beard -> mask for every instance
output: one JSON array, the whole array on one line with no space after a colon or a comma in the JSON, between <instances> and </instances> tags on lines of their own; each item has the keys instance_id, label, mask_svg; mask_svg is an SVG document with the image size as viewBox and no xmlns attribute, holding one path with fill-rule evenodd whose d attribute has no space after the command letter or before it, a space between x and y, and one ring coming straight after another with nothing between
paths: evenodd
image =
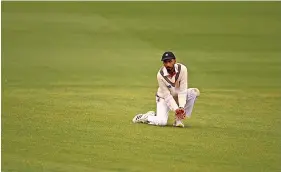
<instances>
[{"instance_id":1,"label":"beard","mask_svg":"<svg viewBox=\"0 0 281 172\"><path fill-rule=\"evenodd\" d=\"M174 67L166 67L168 73L173 73L174 71Z\"/></svg>"}]
</instances>

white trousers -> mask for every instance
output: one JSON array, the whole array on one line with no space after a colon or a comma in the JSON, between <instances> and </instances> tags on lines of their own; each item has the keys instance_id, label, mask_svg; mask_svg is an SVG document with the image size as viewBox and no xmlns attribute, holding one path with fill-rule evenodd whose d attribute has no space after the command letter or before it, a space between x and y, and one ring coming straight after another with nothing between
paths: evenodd
<instances>
[{"instance_id":1,"label":"white trousers","mask_svg":"<svg viewBox=\"0 0 281 172\"><path fill-rule=\"evenodd\" d=\"M163 125L161 126L167 125L168 119L168 117L170 109L166 103L163 98L160 98L156 97L157 108L156 112L156 116L149 116L148 118L149 124L156 125ZM186 112L186 116L189 117L190 117L194 106L197 95L196 91L192 88L188 88L190 89L187 89L187 95L186 104L184 108Z\"/></svg>"}]
</instances>

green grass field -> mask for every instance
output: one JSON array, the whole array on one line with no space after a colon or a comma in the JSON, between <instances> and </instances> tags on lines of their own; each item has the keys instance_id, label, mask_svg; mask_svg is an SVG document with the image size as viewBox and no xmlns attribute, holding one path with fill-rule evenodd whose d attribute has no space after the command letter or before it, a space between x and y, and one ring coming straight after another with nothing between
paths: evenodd
<instances>
[{"instance_id":1,"label":"green grass field","mask_svg":"<svg viewBox=\"0 0 281 172\"><path fill-rule=\"evenodd\" d=\"M91 172L95 171L108 172L138 172L149 171L154 172L189 171L220 172L281 171L281 46L281 2L273 2L115 2L50 2L46 3L34 2L2 2L2 135L2 172L18 171L23 172L53 171L57 172L76 171ZM197 100L192 118L185 122L187 127L183 129L172 127L173 119L172 112L167 127L150 126L141 124L132 124L131 120L135 114L155 109L155 94L157 87L156 74L161 64L160 60L162 53L167 50L174 50L179 62L187 65L189 73L189 86L199 88L202 96Z\"/></svg>"}]
</instances>

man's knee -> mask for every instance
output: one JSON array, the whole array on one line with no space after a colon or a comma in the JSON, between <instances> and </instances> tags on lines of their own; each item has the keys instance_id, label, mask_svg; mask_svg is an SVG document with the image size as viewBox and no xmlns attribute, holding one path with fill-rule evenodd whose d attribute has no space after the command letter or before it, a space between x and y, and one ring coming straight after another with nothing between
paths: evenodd
<instances>
[{"instance_id":1,"label":"man's knee","mask_svg":"<svg viewBox=\"0 0 281 172\"><path fill-rule=\"evenodd\" d=\"M158 125L161 126L166 126L167 124L167 120L159 120Z\"/></svg>"},{"instance_id":2,"label":"man's knee","mask_svg":"<svg viewBox=\"0 0 281 172\"><path fill-rule=\"evenodd\" d=\"M157 120L156 124L160 126L164 126L168 124L167 123L168 119L164 118L157 118Z\"/></svg>"},{"instance_id":3,"label":"man's knee","mask_svg":"<svg viewBox=\"0 0 281 172\"><path fill-rule=\"evenodd\" d=\"M199 89L195 88L189 88L188 91L188 95L192 97L197 97L201 94L200 93Z\"/></svg>"}]
</instances>

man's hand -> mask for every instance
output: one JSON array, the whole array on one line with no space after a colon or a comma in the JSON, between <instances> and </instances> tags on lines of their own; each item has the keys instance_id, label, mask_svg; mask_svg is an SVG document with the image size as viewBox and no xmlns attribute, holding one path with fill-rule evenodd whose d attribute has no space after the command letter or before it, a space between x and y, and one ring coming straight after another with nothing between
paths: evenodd
<instances>
[{"instance_id":1,"label":"man's hand","mask_svg":"<svg viewBox=\"0 0 281 172\"><path fill-rule=\"evenodd\" d=\"M175 111L175 116L176 120L182 120L186 118L186 114L184 108L181 107L179 108Z\"/></svg>"}]
</instances>

